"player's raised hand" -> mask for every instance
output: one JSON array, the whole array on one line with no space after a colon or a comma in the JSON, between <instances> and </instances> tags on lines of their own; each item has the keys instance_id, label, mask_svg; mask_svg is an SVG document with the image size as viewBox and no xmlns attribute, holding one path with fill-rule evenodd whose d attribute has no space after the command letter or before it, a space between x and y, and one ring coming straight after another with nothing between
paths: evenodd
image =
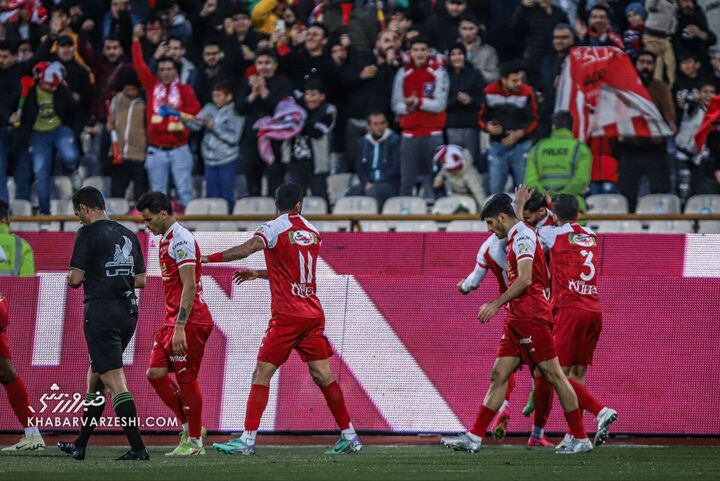
<instances>
[{"instance_id":1,"label":"player's raised hand","mask_svg":"<svg viewBox=\"0 0 720 481\"><path fill-rule=\"evenodd\" d=\"M477 318L483 324L488 322L497 312L500 308L494 303L487 303L482 305L478 314Z\"/></svg>"},{"instance_id":2,"label":"player's raised hand","mask_svg":"<svg viewBox=\"0 0 720 481\"><path fill-rule=\"evenodd\" d=\"M460 280L456 285L457 288L460 293L464 295L468 294L468 291L464 290L463 286L464 282L464 280Z\"/></svg>"},{"instance_id":3,"label":"player's raised hand","mask_svg":"<svg viewBox=\"0 0 720 481\"><path fill-rule=\"evenodd\" d=\"M233 273L233 281L237 286L243 282L257 279L258 275L257 271L253 270L238 270Z\"/></svg>"}]
</instances>

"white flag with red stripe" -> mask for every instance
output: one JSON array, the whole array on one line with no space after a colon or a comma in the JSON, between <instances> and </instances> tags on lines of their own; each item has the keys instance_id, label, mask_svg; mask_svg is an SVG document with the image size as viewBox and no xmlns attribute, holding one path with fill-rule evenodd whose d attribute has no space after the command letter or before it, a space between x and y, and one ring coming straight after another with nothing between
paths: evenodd
<instances>
[{"instance_id":1,"label":"white flag with red stripe","mask_svg":"<svg viewBox=\"0 0 720 481\"><path fill-rule=\"evenodd\" d=\"M661 137L670 136L671 132L641 81L628 56L621 50L615 47L577 47L572 49L564 63L556 98L555 111L570 111L574 119L574 132L577 138L584 141L591 137Z\"/></svg>"}]
</instances>

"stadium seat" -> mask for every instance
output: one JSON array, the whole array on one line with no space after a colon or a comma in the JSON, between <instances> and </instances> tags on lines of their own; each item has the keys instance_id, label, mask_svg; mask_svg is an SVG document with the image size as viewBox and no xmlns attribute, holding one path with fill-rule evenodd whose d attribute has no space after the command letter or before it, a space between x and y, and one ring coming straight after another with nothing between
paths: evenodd
<instances>
[{"instance_id":1,"label":"stadium seat","mask_svg":"<svg viewBox=\"0 0 720 481\"><path fill-rule=\"evenodd\" d=\"M464 207L467 212L473 214L477 213L477 207L475 199L473 197L462 195L451 195L453 196L444 197L437 199L432 209L432 214L454 214L459 212Z\"/></svg>"},{"instance_id":2,"label":"stadium seat","mask_svg":"<svg viewBox=\"0 0 720 481\"><path fill-rule=\"evenodd\" d=\"M706 214L716 214L720 213L720 195L697 195L689 198L685 206L685 213ZM720 221L699 221L699 233L720 233Z\"/></svg>"},{"instance_id":3,"label":"stadium seat","mask_svg":"<svg viewBox=\"0 0 720 481\"><path fill-rule=\"evenodd\" d=\"M413 222L398 222L396 228L396 232L438 232L438 226L436 222L432 221L415 221Z\"/></svg>"},{"instance_id":4,"label":"stadium seat","mask_svg":"<svg viewBox=\"0 0 720 481\"><path fill-rule=\"evenodd\" d=\"M481 221L477 221L455 220L457 221L452 221L447 225L446 230L448 232L487 232L487 226L486 222Z\"/></svg>"},{"instance_id":5,"label":"stadium seat","mask_svg":"<svg viewBox=\"0 0 720 481\"><path fill-rule=\"evenodd\" d=\"M73 192L72 184L70 178L66 176L53 176L54 192L54 198L66 200L72 198Z\"/></svg>"},{"instance_id":6,"label":"stadium seat","mask_svg":"<svg viewBox=\"0 0 720 481\"><path fill-rule=\"evenodd\" d=\"M238 200L236 202L233 209L233 214L238 215L263 214L271 217L276 214L276 207L273 199L268 197L246 197ZM257 221L241 221L236 223L237 229L244 230L254 229L263 222Z\"/></svg>"},{"instance_id":7,"label":"stadium seat","mask_svg":"<svg viewBox=\"0 0 720 481\"><path fill-rule=\"evenodd\" d=\"M389 232L390 228L389 223L385 221L360 221L360 228L362 232Z\"/></svg>"},{"instance_id":8,"label":"stadium seat","mask_svg":"<svg viewBox=\"0 0 720 481\"><path fill-rule=\"evenodd\" d=\"M328 203L324 198L320 197L308 196L303 199L303 206L302 213L304 216L313 215L322 215L328 213Z\"/></svg>"},{"instance_id":9,"label":"stadium seat","mask_svg":"<svg viewBox=\"0 0 720 481\"><path fill-rule=\"evenodd\" d=\"M314 227L321 233L326 232L339 232L343 230L347 230L346 226L347 222L320 221L311 222Z\"/></svg>"},{"instance_id":10,"label":"stadium seat","mask_svg":"<svg viewBox=\"0 0 720 481\"><path fill-rule=\"evenodd\" d=\"M91 186L89 187L94 187L99 190L105 195L109 192L110 181L110 177L92 176L84 179L82 185L84 187Z\"/></svg>"},{"instance_id":11,"label":"stadium seat","mask_svg":"<svg viewBox=\"0 0 720 481\"><path fill-rule=\"evenodd\" d=\"M330 203L334 205L339 199L345 196L350 188L354 174L348 173L342 173L338 174L334 174L327 177L327 190Z\"/></svg>"},{"instance_id":12,"label":"stadium seat","mask_svg":"<svg viewBox=\"0 0 720 481\"><path fill-rule=\"evenodd\" d=\"M335 204L333 210L333 214L378 214L378 203L373 197L365 196L347 196L339 199ZM351 223L348 221L338 221L334 223L336 229L348 231L351 229Z\"/></svg>"},{"instance_id":13,"label":"stadium seat","mask_svg":"<svg viewBox=\"0 0 720 481\"><path fill-rule=\"evenodd\" d=\"M16 185L13 177L9 177L7 181L7 186L9 201L11 202L15 199L16 189Z\"/></svg>"},{"instance_id":14,"label":"stadium seat","mask_svg":"<svg viewBox=\"0 0 720 481\"><path fill-rule=\"evenodd\" d=\"M51 202L50 211L51 215L74 215L74 208L71 200L67 199L52 199ZM75 232L81 227L78 219L71 221L64 221L62 228L63 231ZM56 232L61 230L61 222L51 222L44 230Z\"/></svg>"},{"instance_id":15,"label":"stadium seat","mask_svg":"<svg viewBox=\"0 0 720 481\"><path fill-rule=\"evenodd\" d=\"M405 196L399 196L388 199L383 206L383 214L427 214L427 206L425 200L417 197ZM391 229L400 230L405 227L400 225L406 221L388 221ZM410 228L414 227L406 227Z\"/></svg>"},{"instance_id":16,"label":"stadium seat","mask_svg":"<svg viewBox=\"0 0 720 481\"><path fill-rule=\"evenodd\" d=\"M643 227L641 221L589 221L588 223L590 228L599 233L643 233Z\"/></svg>"},{"instance_id":17,"label":"stadium seat","mask_svg":"<svg viewBox=\"0 0 720 481\"><path fill-rule=\"evenodd\" d=\"M681 203L680 198L672 194L649 194L640 198L637 206L636 213L641 214L679 214L681 211ZM689 221L652 221L644 223L648 225L648 233L693 233L693 223Z\"/></svg>"},{"instance_id":18,"label":"stadium seat","mask_svg":"<svg viewBox=\"0 0 720 481\"><path fill-rule=\"evenodd\" d=\"M617 194L598 194L589 196L586 200L588 207L588 213L603 214L617 214L628 213L628 204L627 200L623 195Z\"/></svg>"},{"instance_id":19,"label":"stadium seat","mask_svg":"<svg viewBox=\"0 0 720 481\"><path fill-rule=\"evenodd\" d=\"M188 205L185 210L185 215L205 215L209 214L216 215L220 215L227 214L227 202L221 198L206 198L202 199L193 199ZM190 230L199 231L214 231L218 230L218 221L188 221L186 224Z\"/></svg>"},{"instance_id":20,"label":"stadium seat","mask_svg":"<svg viewBox=\"0 0 720 481\"><path fill-rule=\"evenodd\" d=\"M648 233L694 233L693 221L648 221Z\"/></svg>"},{"instance_id":21,"label":"stadium seat","mask_svg":"<svg viewBox=\"0 0 720 481\"><path fill-rule=\"evenodd\" d=\"M110 197L105 199L106 206L106 210L109 215L126 215L129 211L129 205L128 201L124 198L114 198Z\"/></svg>"},{"instance_id":22,"label":"stadium seat","mask_svg":"<svg viewBox=\"0 0 720 481\"><path fill-rule=\"evenodd\" d=\"M32 206L29 200L16 199L10 201L10 209L13 216L28 216L32 215ZM35 232L39 230L38 223L32 222L11 222L10 226L12 231L20 231Z\"/></svg>"}]
</instances>

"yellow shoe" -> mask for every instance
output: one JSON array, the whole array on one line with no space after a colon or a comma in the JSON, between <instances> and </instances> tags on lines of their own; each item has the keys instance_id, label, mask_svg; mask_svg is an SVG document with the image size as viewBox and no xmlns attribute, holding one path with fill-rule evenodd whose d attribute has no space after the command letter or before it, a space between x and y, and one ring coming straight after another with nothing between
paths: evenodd
<instances>
[{"instance_id":1,"label":"yellow shoe","mask_svg":"<svg viewBox=\"0 0 720 481\"><path fill-rule=\"evenodd\" d=\"M3 452L18 451L27 451L44 450L45 446L44 440L41 435L25 437L27 436L22 436L19 442L14 445L6 447L2 449Z\"/></svg>"}]
</instances>

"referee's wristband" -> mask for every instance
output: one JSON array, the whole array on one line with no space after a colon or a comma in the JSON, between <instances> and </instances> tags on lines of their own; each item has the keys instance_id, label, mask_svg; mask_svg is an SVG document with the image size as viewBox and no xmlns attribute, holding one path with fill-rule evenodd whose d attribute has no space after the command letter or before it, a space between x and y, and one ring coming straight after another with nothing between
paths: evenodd
<instances>
[{"instance_id":1,"label":"referee's wristband","mask_svg":"<svg viewBox=\"0 0 720 481\"><path fill-rule=\"evenodd\" d=\"M218 252L220 253L215 253L210 255L207 257L208 261L209 262L213 263L224 262L224 256L222 252Z\"/></svg>"}]
</instances>

